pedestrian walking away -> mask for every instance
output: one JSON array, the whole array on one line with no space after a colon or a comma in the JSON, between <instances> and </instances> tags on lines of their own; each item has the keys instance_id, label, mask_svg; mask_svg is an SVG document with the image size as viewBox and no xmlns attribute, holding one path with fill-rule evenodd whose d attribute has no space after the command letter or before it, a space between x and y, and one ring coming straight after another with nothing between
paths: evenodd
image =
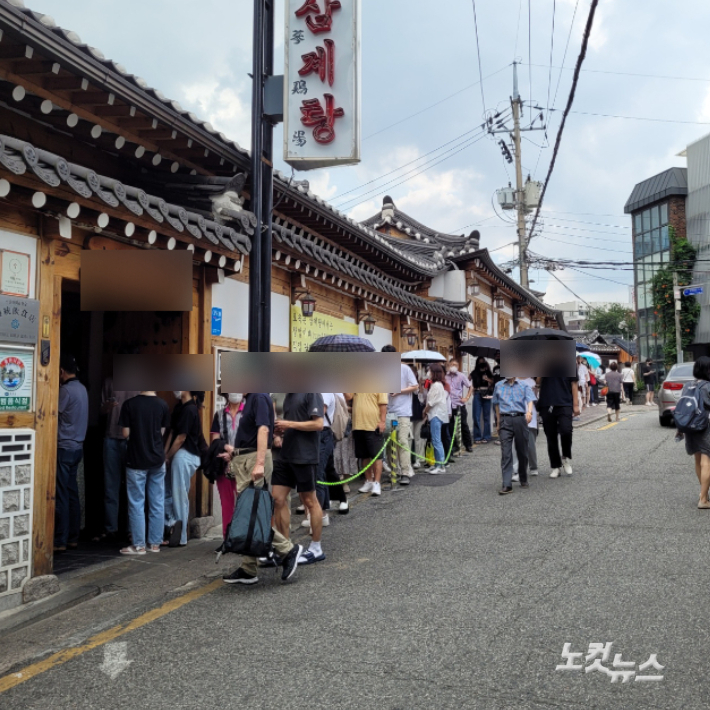
<instances>
[{"instance_id":1,"label":"pedestrian walking away","mask_svg":"<svg viewBox=\"0 0 710 710\"><path fill-rule=\"evenodd\" d=\"M241 494L250 484L260 488L269 485L272 479L273 461L271 450L274 440L275 405L268 393L243 393L244 405L238 427L235 442L237 446L221 455L230 464L231 474L236 481L237 495ZM299 558L303 550L302 545L291 543L289 529L283 535L278 527L274 526L273 548L277 556L276 561L282 568L282 580L286 581L295 574ZM258 582L256 558L244 556L240 565L234 572L223 577L223 581L229 584L252 585Z\"/></svg>"},{"instance_id":2,"label":"pedestrian walking away","mask_svg":"<svg viewBox=\"0 0 710 710\"><path fill-rule=\"evenodd\" d=\"M142 555L148 551L156 553L160 551L164 522L165 453L163 448L162 437L170 421L169 406L152 391L143 391L138 395L126 401L122 407L119 422L124 436L127 440L126 471L131 544L119 551L125 555ZM148 529L146 538L146 508L148 515Z\"/></svg>"},{"instance_id":3,"label":"pedestrian walking away","mask_svg":"<svg viewBox=\"0 0 710 710\"><path fill-rule=\"evenodd\" d=\"M700 494L697 508L702 509L710 509L710 502L708 495L710 488L710 426L706 426L704 430L690 434L686 433L682 435L685 441L686 454L694 457L695 469L700 486ZM710 356L700 356L694 364L693 370L694 384L698 386L701 407L706 412L710 412Z\"/></svg>"},{"instance_id":4,"label":"pedestrian walking away","mask_svg":"<svg viewBox=\"0 0 710 710\"><path fill-rule=\"evenodd\" d=\"M474 370L470 376L474 392L473 413L473 423L474 429L473 436L475 443L480 444L491 442L491 402L495 383L494 376L487 361L484 357L478 357Z\"/></svg>"},{"instance_id":5,"label":"pedestrian walking away","mask_svg":"<svg viewBox=\"0 0 710 710\"><path fill-rule=\"evenodd\" d=\"M633 397L635 382L635 375L634 371L631 367L631 362L626 361L621 371L623 382L624 402L630 405L633 405Z\"/></svg>"},{"instance_id":6,"label":"pedestrian walking away","mask_svg":"<svg viewBox=\"0 0 710 710\"><path fill-rule=\"evenodd\" d=\"M618 364L615 362L611 362L609 371L605 375L605 381L608 389L606 398L607 404L607 418L610 423L612 421L611 416L615 412L616 421L619 421L620 403L623 380L623 375L618 370Z\"/></svg>"},{"instance_id":7,"label":"pedestrian walking away","mask_svg":"<svg viewBox=\"0 0 710 710\"><path fill-rule=\"evenodd\" d=\"M579 408L578 377L544 377L539 379L538 410L541 416L546 437L548 453L551 469L550 478L558 478L562 467L568 476L573 472L572 463L573 416L580 416Z\"/></svg>"},{"instance_id":8,"label":"pedestrian walking away","mask_svg":"<svg viewBox=\"0 0 710 710\"><path fill-rule=\"evenodd\" d=\"M646 392L646 406L655 406L654 397L657 378L657 371L653 365L653 361L648 358L642 371L642 374Z\"/></svg>"},{"instance_id":9,"label":"pedestrian walking away","mask_svg":"<svg viewBox=\"0 0 710 710\"><path fill-rule=\"evenodd\" d=\"M189 499L191 480L201 463L200 448L201 422L198 407L204 403L205 391L182 391L179 410L166 445L166 460L170 465L170 470L165 487L165 528L172 531L172 543L174 545L178 526L180 531L179 546L186 546L188 537ZM168 545L171 541L169 538L163 542Z\"/></svg>"},{"instance_id":10,"label":"pedestrian walking away","mask_svg":"<svg viewBox=\"0 0 710 710\"><path fill-rule=\"evenodd\" d=\"M585 360L578 356L577 359L578 383L578 388L580 403L580 410L589 406L589 386L590 380L589 369Z\"/></svg>"},{"instance_id":11,"label":"pedestrian walking away","mask_svg":"<svg viewBox=\"0 0 710 710\"><path fill-rule=\"evenodd\" d=\"M386 428L387 409L389 400L387 393L345 393L346 400L352 403L352 431L356 458L362 460L363 467L369 467L365 473L365 484L358 490L362 493L371 493L376 496L381 495L382 459L380 455L384 445L384 432Z\"/></svg>"},{"instance_id":12,"label":"pedestrian walking away","mask_svg":"<svg viewBox=\"0 0 710 710\"><path fill-rule=\"evenodd\" d=\"M78 547L81 521L81 510L77 478L79 465L83 456L83 446L88 425L88 396L86 388L77 378L78 367L72 354L65 353L60 358L60 385L57 411L58 419L54 549L55 553Z\"/></svg>"},{"instance_id":13,"label":"pedestrian walking away","mask_svg":"<svg viewBox=\"0 0 710 710\"><path fill-rule=\"evenodd\" d=\"M458 417L461 434L462 443L467 452L472 452L472 440L468 422L467 407L472 391L470 379L460 372L458 363L455 359L451 359L448 364L448 372L446 376L446 382L449 386L452 405L452 416L448 425L450 437L454 437L454 451L458 452L459 446L454 435L456 423L456 417Z\"/></svg>"},{"instance_id":14,"label":"pedestrian walking away","mask_svg":"<svg viewBox=\"0 0 710 710\"><path fill-rule=\"evenodd\" d=\"M399 471L399 482L403 485L408 485L414 474L411 461L412 435L412 395L419 391L419 384L409 365L402 363L400 367L400 392L389 393L385 435L391 434L393 427L393 422L397 421L396 434L399 445L395 453ZM392 345L386 345L382 348L382 352L397 352ZM392 460L392 453L389 446L386 452L386 459Z\"/></svg>"},{"instance_id":15,"label":"pedestrian walking away","mask_svg":"<svg viewBox=\"0 0 710 710\"><path fill-rule=\"evenodd\" d=\"M108 538L113 542L117 540L119 532L119 513L122 489L125 484L125 473L127 441L123 435L123 430L118 423L121 410L125 401L137 395L139 391L117 391L113 389L113 377L107 377L102 388L101 411L107 417L105 435L103 443L104 487L104 516L103 531L94 539L95 543Z\"/></svg>"},{"instance_id":16,"label":"pedestrian walking away","mask_svg":"<svg viewBox=\"0 0 710 710\"><path fill-rule=\"evenodd\" d=\"M441 429L449 423L449 405L450 399L445 389L444 382L445 377L443 367L438 364L432 364L429 370L431 383L428 393L426 406L424 414L430 425L432 444L434 449L435 459L433 466L427 472L431 474L441 474L446 473L445 463L446 457Z\"/></svg>"},{"instance_id":17,"label":"pedestrian walking away","mask_svg":"<svg viewBox=\"0 0 710 710\"><path fill-rule=\"evenodd\" d=\"M323 511L316 492L316 482L318 473L321 435L324 429L324 401L321 393L287 393L283 405L283 418L275 421L275 433L282 436L281 454L274 466L272 479L275 507L274 516L275 526L286 538L290 530L290 511L289 498L291 490L296 490L308 516L312 539L308 550L296 560L298 564L309 564L325 560L321 544L323 521ZM332 454L332 433L328 429L327 436L331 444L330 451Z\"/></svg>"},{"instance_id":18,"label":"pedestrian walking away","mask_svg":"<svg viewBox=\"0 0 710 710\"><path fill-rule=\"evenodd\" d=\"M512 449L515 447L519 463L519 478L521 487L525 488L529 486L527 478L529 439L527 429L532 420L532 410L536 397L530 385L513 377L498 382L495 387L492 402L497 414L497 431L501 444L502 487L498 493L504 495L512 492L513 462Z\"/></svg>"},{"instance_id":19,"label":"pedestrian walking away","mask_svg":"<svg viewBox=\"0 0 710 710\"><path fill-rule=\"evenodd\" d=\"M215 413L210 430L211 441L222 440L226 446L225 451L231 452L236 447L236 436L243 406L243 395L239 393L228 393L227 398L227 405ZM219 494L222 514L223 537L226 537L229 526L233 517L236 503L236 480L230 473L230 469L226 460L221 471L216 477L215 482Z\"/></svg>"}]
</instances>

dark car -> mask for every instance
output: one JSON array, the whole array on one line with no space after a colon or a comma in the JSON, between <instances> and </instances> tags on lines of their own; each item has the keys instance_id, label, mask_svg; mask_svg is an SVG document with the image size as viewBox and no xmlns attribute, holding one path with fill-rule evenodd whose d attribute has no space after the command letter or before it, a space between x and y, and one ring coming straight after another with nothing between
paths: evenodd
<instances>
[{"instance_id":1,"label":"dark car","mask_svg":"<svg viewBox=\"0 0 710 710\"><path fill-rule=\"evenodd\" d=\"M687 363L675 364L670 370L658 393L659 422L661 426L673 426L672 412L682 392L683 386L694 379L693 374L694 363Z\"/></svg>"}]
</instances>

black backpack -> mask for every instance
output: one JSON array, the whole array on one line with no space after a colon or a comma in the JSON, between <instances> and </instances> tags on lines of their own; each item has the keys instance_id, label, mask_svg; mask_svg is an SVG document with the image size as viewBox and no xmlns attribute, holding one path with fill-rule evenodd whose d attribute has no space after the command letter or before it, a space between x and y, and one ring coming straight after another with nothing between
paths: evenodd
<instances>
[{"instance_id":1,"label":"black backpack","mask_svg":"<svg viewBox=\"0 0 710 710\"><path fill-rule=\"evenodd\" d=\"M274 533L272 527L272 518L274 510L274 500L267 488L256 488L252 482L244 491L239 494L234 514L222 546L217 550L218 554L217 561L222 553L233 553L251 557L266 557L271 555Z\"/></svg>"},{"instance_id":2,"label":"black backpack","mask_svg":"<svg viewBox=\"0 0 710 710\"><path fill-rule=\"evenodd\" d=\"M673 415L675 425L679 433L686 434L693 434L705 431L709 424L709 416L704 405L703 382L693 381L684 385L681 395L676 405Z\"/></svg>"}]
</instances>

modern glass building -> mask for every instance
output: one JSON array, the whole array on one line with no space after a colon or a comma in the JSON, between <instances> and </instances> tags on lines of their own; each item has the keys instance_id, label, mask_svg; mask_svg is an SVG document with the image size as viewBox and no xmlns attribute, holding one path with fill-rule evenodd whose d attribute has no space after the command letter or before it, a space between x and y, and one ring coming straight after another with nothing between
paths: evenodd
<instances>
[{"instance_id":1,"label":"modern glass building","mask_svg":"<svg viewBox=\"0 0 710 710\"><path fill-rule=\"evenodd\" d=\"M643 362L649 357L655 361L659 370L663 371L663 342L653 308L652 279L662 265L670 260L669 237L669 227L673 226L679 236L684 237L686 233L685 205L688 189L686 168L671 168L636 185L624 208L625 213L632 216L635 304L637 317L639 362Z\"/></svg>"}]
</instances>

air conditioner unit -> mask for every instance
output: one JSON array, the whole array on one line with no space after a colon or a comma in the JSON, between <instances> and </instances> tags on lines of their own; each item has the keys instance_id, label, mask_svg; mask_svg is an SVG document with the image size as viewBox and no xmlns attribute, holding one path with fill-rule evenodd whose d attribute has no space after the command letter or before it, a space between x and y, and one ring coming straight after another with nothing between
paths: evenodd
<instances>
[{"instance_id":1,"label":"air conditioner unit","mask_svg":"<svg viewBox=\"0 0 710 710\"><path fill-rule=\"evenodd\" d=\"M503 188L497 190L497 197L499 205L505 210L511 210L515 208L515 191L511 186Z\"/></svg>"}]
</instances>

